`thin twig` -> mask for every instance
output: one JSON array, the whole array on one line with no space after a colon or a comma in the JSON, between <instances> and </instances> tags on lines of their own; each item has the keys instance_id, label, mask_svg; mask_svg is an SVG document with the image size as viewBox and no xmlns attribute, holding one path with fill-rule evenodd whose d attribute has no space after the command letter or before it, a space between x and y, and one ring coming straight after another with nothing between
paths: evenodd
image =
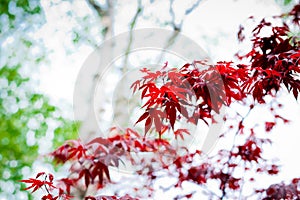
<instances>
[{"instance_id":1,"label":"thin twig","mask_svg":"<svg viewBox=\"0 0 300 200\"><path fill-rule=\"evenodd\" d=\"M197 8L202 0L198 0L197 2L193 4L190 8L185 11L185 15L186 15L190 14L193 10Z\"/></svg>"},{"instance_id":2,"label":"thin twig","mask_svg":"<svg viewBox=\"0 0 300 200\"><path fill-rule=\"evenodd\" d=\"M111 36L113 35L113 31L114 15L113 11L114 9L114 5L112 1L111 0L107 0L106 2L107 6L105 9L95 2L95 0L87 0L87 2L96 12L103 24L104 28L102 32L104 39L106 38L108 32L111 32ZM108 18L110 18L109 20L105 20ZM109 23L105 22L108 21L109 21Z\"/></svg>"},{"instance_id":3,"label":"thin twig","mask_svg":"<svg viewBox=\"0 0 300 200\"><path fill-rule=\"evenodd\" d=\"M97 13L99 17L102 17L107 15L107 13L108 15L107 10L105 10L93 0L87 0L88 3L90 3L88 4L92 6Z\"/></svg>"},{"instance_id":4,"label":"thin twig","mask_svg":"<svg viewBox=\"0 0 300 200\"><path fill-rule=\"evenodd\" d=\"M176 16L173 8L174 0L170 0L169 11L171 17L171 21L169 23L172 25L174 32L168 40L165 46L164 45L164 50L166 50L171 46L173 45L176 40L176 39L181 31L182 27L182 26L184 22L185 17L190 14L197 8L201 1L202 0L197 0L197 2L195 3L189 8L185 10L185 15L180 21L177 25L175 21ZM158 63L161 63L165 52L164 53L163 51L158 60Z\"/></svg>"},{"instance_id":5,"label":"thin twig","mask_svg":"<svg viewBox=\"0 0 300 200\"><path fill-rule=\"evenodd\" d=\"M238 128L238 129L235 133L233 140L233 144L230 150L230 152L232 152L236 146L235 147L235 143L237 136L240 132L240 128ZM242 117L241 122L240 120L239 124L243 124L244 121L249 115L253 109L253 107L250 107L250 108L246 114L246 115ZM225 192L226 187L224 186L222 189L222 197L221 195L220 199L224 199L226 195L226 190ZM231 156L229 156L229 158L227 162L224 164L229 165L233 157ZM229 177L225 180L225 185L228 181ZM234 173L233 172L232 170L230 174ZM239 112L238 115L240 115ZM231 169L234 170L234 168Z\"/></svg>"},{"instance_id":6,"label":"thin twig","mask_svg":"<svg viewBox=\"0 0 300 200\"><path fill-rule=\"evenodd\" d=\"M129 41L126 49L125 54L124 62L122 70L124 72L126 72L128 63L128 59L132 44L133 40L133 31L136 24L137 20L139 16L142 12L143 8L142 5L141 0L137 0L138 6L137 5L137 10L130 24L130 30L129 37Z\"/></svg>"}]
</instances>

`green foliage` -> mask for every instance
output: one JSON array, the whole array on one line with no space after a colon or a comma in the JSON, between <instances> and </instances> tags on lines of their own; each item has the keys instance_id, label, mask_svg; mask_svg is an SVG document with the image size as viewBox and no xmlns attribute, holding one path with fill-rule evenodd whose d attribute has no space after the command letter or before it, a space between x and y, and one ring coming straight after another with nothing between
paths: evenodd
<instances>
[{"instance_id":1,"label":"green foliage","mask_svg":"<svg viewBox=\"0 0 300 200\"><path fill-rule=\"evenodd\" d=\"M62 117L61 112L57 107L51 104L45 95L38 93L33 90L36 86L29 77L24 77L24 65L33 66L30 68L25 68L25 70L35 70L45 61L46 57L43 53L36 55L31 54L32 47L36 49L37 45L43 46L42 42L36 42L30 33L34 32L38 27L44 23L44 18L39 0L1 0L0 7L0 90L0 198L9 199L19 199L18 193L22 192L19 180L24 179L23 175L30 172L32 165L36 161L41 150L48 149L53 150L53 145L57 146L67 139L77 138L77 124L69 120ZM37 14L40 17L32 17ZM10 43L7 42L10 37ZM46 142L47 146L43 146ZM29 199L33 198L28 196Z\"/></svg>"},{"instance_id":2,"label":"green foliage","mask_svg":"<svg viewBox=\"0 0 300 200\"><path fill-rule=\"evenodd\" d=\"M48 99L44 95L36 93L30 90L28 78L23 78L19 72L20 66L11 67L5 66L0 69L0 97L0 146L0 159L1 163L0 172L0 180L10 180L16 183L15 192L17 192L19 185L18 180L22 179L22 169L27 166L30 167L36 159L38 155L39 143L42 140L48 140L57 145L61 144L66 139L76 138L76 124L69 120L62 118L57 108L49 103ZM4 191L0 187L0 193Z\"/></svg>"},{"instance_id":3,"label":"green foliage","mask_svg":"<svg viewBox=\"0 0 300 200\"><path fill-rule=\"evenodd\" d=\"M284 5L287 5L291 3L293 1L291 0L284 0Z\"/></svg>"},{"instance_id":4,"label":"green foliage","mask_svg":"<svg viewBox=\"0 0 300 200\"><path fill-rule=\"evenodd\" d=\"M1 1L0 10L0 15L4 14L8 15L11 20L14 20L15 18L15 14L11 13L9 8L11 5L9 4L15 3L18 8L22 8L24 12L24 13L33 14L37 14L41 13L42 8L41 7L39 0L34 1L26 0L17 0L13 1L9 0L3 0Z\"/></svg>"},{"instance_id":5,"label":"green foliage","mask_svg":"<svg viewBox=\"0 0 300 200\"><path fill-rule=\"evenodd\" d=\"M61 117L60 120L60 121L63 126L57 127L54 132L55 138L53 141L53 147L56 148L60 146L67 140L73 139L78 137L77 131L79 130L80 124L79 122L76 122L65 119Z\"/></svg>"}]
</instances>

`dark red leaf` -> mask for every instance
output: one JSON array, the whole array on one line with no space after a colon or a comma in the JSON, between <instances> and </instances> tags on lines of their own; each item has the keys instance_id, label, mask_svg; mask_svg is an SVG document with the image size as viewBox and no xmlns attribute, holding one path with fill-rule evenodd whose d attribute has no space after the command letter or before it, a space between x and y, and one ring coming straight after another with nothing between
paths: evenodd
<instances>
[{"instance_id":1,"label":"dark red leaf","mask_svg":"<svg viewBox=\"0 0 300 200\"><path fill-rule=\"evenodd\" d=\"M145 134L148 132L152 125L152 121L153 122L151 117L148 117L146 121L145 122Z\"/></svg>"},{"instance_id":2,"label":"dark red leaf","mask_svg":"<svg viewBox=\"0 0 300 200\"><path fill-rule=\"evenodd\" d=\"M41 175L45 175L47 173L43 172L40 172L36 175L36 179L40 177Z\"/></svg>"},{"instance_id":3,"label":"dark red leaf","mask_svg":"<svg viewBox=\"0 0 300 200\"><path fill-rule=\"evenodd\" d=\"M142 121L149 116L149 112L145 112L144 114L140 116L140 118L134 123L136 124Z\"/></svg>"}]
</instances>

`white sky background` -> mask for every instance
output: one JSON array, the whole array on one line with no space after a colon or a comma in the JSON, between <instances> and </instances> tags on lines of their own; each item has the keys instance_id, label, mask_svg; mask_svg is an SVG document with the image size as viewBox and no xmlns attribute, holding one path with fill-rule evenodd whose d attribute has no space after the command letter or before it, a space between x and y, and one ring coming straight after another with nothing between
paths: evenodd
<instances>
[{"instance_id":1,"label":"white sky background","mask_svg":"<svg viewBox=\"0 0 300 200\"><path fill-rule=\"evenodd\" d=\"M191 14L186 17L182 30L182 34L192 39L208 52L209 56L216 61L223 60L232 60L235 53L238 48L238 44L236 38L236 34L240 24L246 22L247 17L253 15L259 18L263 16L268 16L281 13L280 8L271 0L266 0L262 1L256 0L204 0ZM65 6L49 7L48 1L44 1L45 10L47 22L37 35L45 39L46 47L53 50L49 57L51 67L44 67L39 77L41 90L56 100L61 99L71 103L73 102L73 90L78 71L87 57L94 49L87 45L80 45L78 49L72 48L71 37L74 36L70 33L71 27L80 25L74 19L65 17L66 13L72 9L80 16L84 16L89 9L84 1L75 1L71 7L68 2L64 2ZM162 22L169 19L168 4L164 1L157 1L158 5L145 9L145 13L150 19L139 18L137 23L136 28L156 28L161 27L154 21L161 18ZM117 9L119 9L116 13L114 31L115 35L128 31L128 26L136 10L136 1L124 0ZM177 18L182 19L182 1L175 1L174 8ZM101 36L94 39L100 46L101 42ZM96 21L89 22L91 26L99 26ZM97 33L96 28L91 28L91 34ZM71 53L67 56L65 48Z\"/></svg>"},{"instance_id":2,"label":"white sky background","mask_svg":"<svg viewBox=\"0 0 300 200\"><path fill-rule=\"evenodd\" d=\"M232 60L234 55L239 47L236 38L236 34L240 24L246 22L247 17L252 15L258 18L265 16L269 16L278 14L282 12L278 5L271 0L263 0L204 0L185 20L183 26L182 33L196 42L204 49L205 49L214 61L223 60ZM73 102L73 92L74 86L79 69L87 57L94 49L87 45L82 45L76 49L72 49L69 37L73 37L71 33L65 33L70 29L67 25L76 26L76 22L70 21L59 16L65 14L70 6L67 2L64 7L60 6L60 12L50 8L46 0L44 3L47 22L37 35L45 39L46 46L54 51L49 55L50 61L49 66L42 67L39 79L40 83L39 90L48 95L56 103L66 108L66 112L68 116L72 117L72 111L71 106ZM276 126L273 132L271 133L274 141L273 147L269 150L269 154L279 157L283 166L280 176L274 177L276 181L289 180L300 175L300 164L298 160L298 153L300 152L299 137L300 109L299 104L294 100L292 96L285 93L280 99L283 103L284 107L283 115L293 121L288 125L282 125ZM126 1L117 1L122 4L117 8L114 33L117 34L128 31L128 25L136 11L136 5L135 1L124 0ZM159 26L149 13L154 12L155 18L169 19L168 5L166 7L166 1L154 1L160 5L153 7L146 8L145 15L149 15L150 19L139 18L137 24L136 28L154 28ZM90 9L86 6L85 1L74 1L73 6L78 14L82 16ZM180 20L183 14L181 13L184 1L177 0L174 5L174 10ZM256 114L250 116L249 120L258 120L263 117L263 113L259 109ZM254 183L257 185L261 184L265 185L268 180L265 180ZM65 47L70 47L70 54L66 54ZM96 34L97 30L90 27L90 31ZM100 44L101 36L94 39ZM92 27L96 21L89 21ZM273 178L269 183L274 183ZM95 26L99 26L98 22Z\"/></svg>"}]
</instances>

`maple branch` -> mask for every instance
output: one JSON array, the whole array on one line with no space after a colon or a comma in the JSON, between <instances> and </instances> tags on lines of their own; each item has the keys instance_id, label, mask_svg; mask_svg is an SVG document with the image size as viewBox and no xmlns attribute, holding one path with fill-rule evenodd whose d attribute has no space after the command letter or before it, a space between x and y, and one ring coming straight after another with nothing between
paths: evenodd
<instances>
[{"instance_id":1,"label":"maple branch","mask_svg":"<svg viewBox=\"0 0 300 200\"><path fill-rule=\"evenodd\" d=\"M245 115L246 116L243 116L237 112L238 115L242 117L242 118L239 123L241 126L245 120L249 115L253 109L253 107L254 106L250 105L250 109L248 111ZM234 146L236 139L238 135L241 130L238 126L238 129L235 133L234 135L232 149L231 147L230 151L234 151L233 150L235 146Z\"/></svg>"},{"instance_id":2,"label":"maple branch","mask_svg":"<svg viewBox=\"0 0 300 200\"><path fill-rule=\"evenodd\" d=\"M235 143L237 137L241 130L239 126L238 128L234 135L233 142L232 146L229 152L232 152L236 146ZM242 118L239 123L239 125L242 125L245 120L249 115L253 109L254 106L252 105L250 105L250 109L248 111ZM222 196L220 198L221 200L225 198L226 194L226 189L225 185L227 184L230 177L228 176L224 182L224 186L221 191L222 191ZM229 159L226 161L225 165L230 169L229 167L228 167L233 157L234 156L229 155ZM231 168L232 170L229 174L233 174L235 168ZM242 115L238 113L237 113L240 117Z\"/></svg>"},{"instance_id":3,"label":"maple branch","mask_svg":"<svg viewBox=\"0 0 300 200\"><path fill-rule=\"evenodd\" d=\"M46 190L47 193L50 194L51 194L48 189L46 184L44 184L44 186ZM47 177L47 175L46 174L44 180L46 183Z\"/></svg>"}]
</instances>

